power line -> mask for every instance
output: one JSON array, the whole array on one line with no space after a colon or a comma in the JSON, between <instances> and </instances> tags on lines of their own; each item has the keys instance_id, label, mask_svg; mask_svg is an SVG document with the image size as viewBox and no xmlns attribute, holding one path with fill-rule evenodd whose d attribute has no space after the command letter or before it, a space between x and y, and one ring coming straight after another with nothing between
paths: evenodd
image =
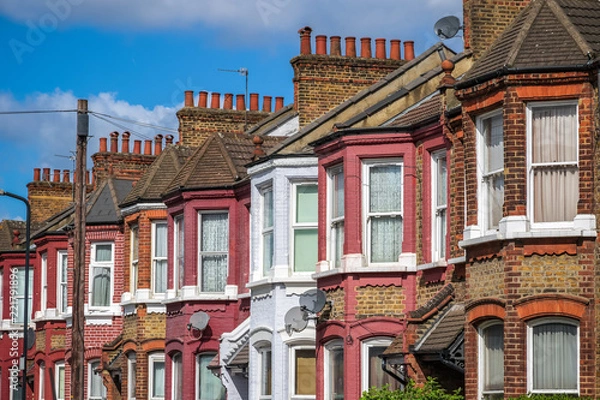
<instances>
[{"instance_id":1,"label":"power line","mask_svg":"<svg viewBox=\"0 0 600 400\"><path fill-rule=\"evenodd\" d=\"M15 111L0 111L0 115L8 115L27 114L31 114L52 113L59 113L70 112L74 112L78 111L74 109L72 110L37 110Z\"/></svg>"},{"instance_id":2,"label":"power line","mask_svg":"<svg viewBox=\"0 0 600 400\"><path fill-rule=\"evenodd\" d=\"M89 111L89 114L92 114L97 116L101 116L121 121L126 122L132 123L138 125L146 127L149 127L168 132L174 133L178 133L178 131L174 129L160 126L139 121L132 120L118 117L107 114L91 111Z\"/></svg>"},{"instance_id":3,"label":"power line","mask_svg":"<svg viewBox=\"0 0 600 400\"><path fill-rule=\"evenodd\" d=\"M116 122L112 121L109 119L96 114L97 113L90 113L93 117L97 118L107 123L129 132L134 136L136 136L147 140L151 140L153 139L145 135L142 133L127 127L123 125Z\"/></svg>"}]
</instances>

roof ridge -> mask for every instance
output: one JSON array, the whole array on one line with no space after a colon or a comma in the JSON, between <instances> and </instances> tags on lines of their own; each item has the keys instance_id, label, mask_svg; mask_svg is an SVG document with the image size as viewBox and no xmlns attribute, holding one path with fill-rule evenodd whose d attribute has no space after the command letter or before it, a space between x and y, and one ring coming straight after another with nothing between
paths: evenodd
<instances>
[{"instance_id":1,"label":"roof ridge","mask_svg":"<svg viewBox=\"0 0 600 400\"><path fill-rule=\"evenodd\" d=\"M239 180L239 175L236 166L232 159L229 151L223 141L220 132L215 139L218 145L231 173L234 180Z\"/></svg>"}]
</instances>

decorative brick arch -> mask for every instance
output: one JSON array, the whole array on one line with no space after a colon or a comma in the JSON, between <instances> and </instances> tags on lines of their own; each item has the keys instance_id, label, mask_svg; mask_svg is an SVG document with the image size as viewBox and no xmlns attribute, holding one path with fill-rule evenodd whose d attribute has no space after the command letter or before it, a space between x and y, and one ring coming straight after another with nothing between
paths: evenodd
<instances>
[{"instance_id":1,"label":"decorative brick arch","mask_svg":"<svg viewBox=\"0 0 600 400\"><path fill-rule=\"evenodd\" d=\"M528 297L515 302L514 306L520 318L525 321L535 318L546 316L562 316L574 318L578 320L582 320L590 300L584 298L570 295L560 294L543 294Z\"/></svg>"},{"instance_id":2,"label":"decorative brick arch","mask_svg":"<svg viewBox=\"0 0 600 400\"><path fill-rule=\"evenodd\" d=\"M495 298L488 298L475 301L466 307L467 315L467 322L470 324L476 324L486 319L497 318L503 320L505 319L505 305L503 301Z\"/></svg>"}]
</instances>

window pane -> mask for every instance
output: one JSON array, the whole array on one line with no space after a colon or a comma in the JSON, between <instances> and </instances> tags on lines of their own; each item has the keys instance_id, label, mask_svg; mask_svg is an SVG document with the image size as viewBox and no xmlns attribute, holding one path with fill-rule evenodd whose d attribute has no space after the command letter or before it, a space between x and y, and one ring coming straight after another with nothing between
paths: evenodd
<instances>
[{"instance_id":1,"label":"window pane","mask_svg":"<svg viewBox=\"0 0 600 400\"><path fill-rule=\"evenodd\" d=\"M131 228L132 252L132 260L136 260L138 259L139 245L139 233L137 225L136 227Z\"/></svg>"},{"instance_id":2,"label":"window pane","mask_svg":"<svg viewBox=\"0 0 600 400\"><path fill-rule=\"evenodd\" d=\"M316 395L316 369L315 350L295 350L295 394L300 395Z\"/></svg>"},{"instance_id":3,"label":"window pane","mask_svg":"<svg viewBox=\"0 0 600 400\"><path fill-rule=\"evenodd\" d=\"M341 348L337 348L329 351L329 376L330 380L329 385L330 391L328 400L333 400L344 399L344 364L343 349Z\"/></svg>"},{"instance_id":4,"label":"window pane","mask_svg":"<svg viewBox=\"0 0 600 400\"><path fill-rule=\"evenodd\" d=\"M369 168L369 194L370 212L399 212L401 209L402 198L401 189L401 165L384 165L378 166L376 165Z\"/></svg>"},{"instance_id":5,"label":"window pane","mask_svg":"<svg viewBox=\"0 0 600 400\"><path fill-rule=\"evenodd\" d=\"M64 400L65 396L65 367L62 365L56 367L57 369L57 383L56 381L57 389L57 396L59 400Z\"/></svg>"},{"instance_id":6,"label":"window pane","mask_svg":"<svg viewBox=\"0 0 600 400\"><path fill-rule=\"evenodd\" d=\"M334 260L335 268L341 267L341 260L343 252L344 236L344 225L343 221L335 223L333 228L334 244L333 242L334 250Z\"/></svg>"},{"instance_id":7,"label":"window pane","mask_svg":"<svg viewBox=\"0 0 600 400\"><path fill-rule=\"evenodd\" d=\"M154 247L155 257L167 257L167 227L166 223L155 223L155 240Z\"/></svg>"},{"instance_id":8,"label":"window pane","mask_svg":"<svg viewBox=\"0 0 600 400\"><path fill-rule=\"evenodd\" d=\"M197 385L198 389L198 400L225 400L225 389L222 384L220 379L214 375L212 373L207 367L213 358L215 354L205 354L198 356L197 362L198 374L198 381Z\"/></svg>"},{"instance_id":9,"label":"window pane","mask_svg":"<svg viewBox=\"0 0 600 400\"><path fill-rule=\"evenodd\" d=\"M503 324L496 324L482 330L483 350L483 366L484 370L483 383L483 391L503 391L504 383L504 361Z\"/></svg>"},{"instance_id":10,"label":"window pane","mask_svg":"<svg viewBox=\"0 0 600 400\"><path fill-rule=\"evenodd\" d=\"M483 132L485 143L485 162L484 166L486 174L494 171L504 169L503 156L503 122L501 114L484 120Z\"/></svg>"},{"instance_id":11,"label":"window pane","mask_svg":"<svg viewBox=\"0 0 600 400\"><path fill-rule=\"evenodd\" d=\"M90 373L89 379L89 383L90 397L96 399L101 399L106 397L106 389L102 382L102 376L98 373L96 373L100 366L100 362L94 362L90 364L89 375Z\"/></svg>"},{"instance_id":12,"label":"window pane","mask_svg":"<svg viewBox=\"0 0 600 400\"><path fill-rule=\"evenodd\" d=\"M296 185L296 223L316 223L318 220L318 192L317 185Z\"/></svg>"},{"instance_id":13,"label":"window pane","mask_svg":"<svg viewBox=\"0 0 600 400\"><path fill-rule=\"evenodd\" d=\"M202 214L202 239L201 246L203 252L228 252L228 213L220 213L218 214Z\"/></svg>"},{"instance_id":14,"label":"window pane","mask_svg":"<svg viewBox=\"0 0 600 400\"><path fill-rule=\"evenodd\" d=\"M344 178L343 173L341 170L332 176L333 191L332 212L332 218L338 218L344 216Z\"/></svg>"},{"instance_id":15,"label":"window pane","mask_svg":"<svg viewBox=\"0 0 600 400\"><path fill-rule=\"evenodd\" d=\"M182 400L183 396L182 363L181 354L176 354L172 357L173 379L173 400Z\"/></svg>"},{"instance_id":16,"label":"window pane","mask_svg":"<svg viewBox=\"0 0 600 400\"><path fill-rule=\"evenodd\" d=\"M273 193L272 188L263 192L263 205L264 209L263 210L264 214L263 219L263 228L273 227Z\"/></svg>"},{"instance_id":17,"label":"window pane","mask_svg":"<svg viewBox=\"0 0 600 400\"><path fill-rule=\"evenodd\" d=\"M572 162L577 161L577 130L576 109L576 105L565 105L563 106L539 107L532 108L533 127L532 146L532 155L534 163L549 163Z\"/></svg>"},{"instance_id":18,"label":"window pane","mask_svg":"<svg viewBox=\"0 0 600 400\"><path fill-rule=\"evenodd\" d=\"M59 281L60 289L59 298L60 304L60 313L66 313L67 309L68 302L67 297L68 299L67 290L67 266L68 258L66 253L59 253L60 271Z\"/></svg>"},{"instance_id":19,"label":"window pane","mask_svg":"<svg viewBox=\"0 0 600 400\"><path fill-rule=\"evenodd\" d=\"M571 390L576 390L578 381L577 327L573 325L560 323L549 323L533 326L533 390L554 390L558 391Z\"/></svg>"},{"instance_id":20,"label":"window pane","mask_svg":"<svg viewBox=\"0 0 600 400\"><path fill-rule=\"evenodd\" d=\"M272 361L271 357L272 355L270 350L261 351L261 395L268 396L272 395L272 369L271 365Z\"/></svg>"},{"instance_id":21,"label":"window pane","mask_svg":"<svg viewBox=\"0 0 600 400\"><path fill-rule=\"evenodd\" d=\"M401 251L402 220L399 216L381 216L370 219L371 231L371 262L397 262Z\"/></svg>"},{"instance_id":22,"label":"window pane","mask_svg":"<svg viewBox=\"0 0 600 400\"><path fill-rule=\"evenodd\" d=\"M317 229L296 229L294 232L294 268L296 272L310 272L315 271L316 262L318 261L317 250Z\"/></svg>"},{"instance_id":23,"label":"window pane","mask_svg":"<svg viewBox=\"0 0 600 400\"><path fill-rule=\"evenodd\" d=\"M222 292L224 291L227 279L227 255L218 255L214 256L202 256L202 291L209 292Z\"/></svg>"},{"instance_id":24,"label":"window pane","mask_svg":"<svg viewBox=\"0 0 600 400\"><path fill-rule=\"evenodd\" d=\"M152 390L152 396L156 398L164 398L165 394L165 365L164 361L152 361L152 372L153 376L152 385L151 392Z\"/></svg>"},{"instance_id":25,"label":"window pane","mask_svg":"<svg viewBox=\"0 0 600 400\"><path fill-rule=\"evenodd\" d=\"M111 268L95 267L93 268L92 295L92 306L110 306L110 297L111 287L110 274Z\"/></svg>"},{"instance_id":26,"label":"window pane","mask_svg":"<svg viewBox=\"0 0 600 400\"><path fill-rule=\"evenodd\" d=\"M437 185L436 192L437 192L436 201L436 206L443 206L447 204L447 174L446 159L443 157L439 157L436 159L437 163L437 177L436 181Z\"/></svg>"},{"instance_id":27,"label":"window pane","mask_svg":"<svg viewBox=\"0 0 600 400\"><path fill-rule=\"evenodd\" d=\"M95 261L98 262L111 262L112 260L112 245L110 244L99 244L95 245Z\"/></svg>"},{"instance_id":28,"label":"window pane","mask_svg":"<svg viewBox=\"0 0 600 400\"><path fill-rule=\"evenodd\" d=\"M273 261L274 250L273 245L274 247L274 242L273 231L270 231L263 234L263 270L266 276L272 267Z\"/></svg>"},{"instance_id":29,"label":"window pane","mask_svg":"<svg viewBox=\"0 0 600 400\"><path fill-rule=\"evenodd\" d=\"M503 131L503 121L501 115L495 115L483 121L482 134L484 143L482 151L482 177L483 181L482 185L483 195L485 200L484 211L484 224L486 229L497 229L502 216L504 199L504 154Z\"/></svg>"},{"instance_id":30,"label":"window pane","mask_svg":"<svg viewBox=\"0 0 600 400\"><path fill-rule=\"evenodd\" d=\"M399 382L383 370L382 365L382 360L379 356L386 350L387 346L369 346L368 348L369 370L368 387L378 387L380 388L386 385L392 390L395 390L399 388Z\"/></svg>"},{"instance_id":31,"label":"window pane","mask_svg":"<svg viewBox=\"0 0 600 400\"><path fill-rule=\"evenodd\" d=\"M155 274L154 278L155 280L155 284L154 289L155 293L165 293L167 288L167 260L155 260Z\"/></svg>"}]
</instances>

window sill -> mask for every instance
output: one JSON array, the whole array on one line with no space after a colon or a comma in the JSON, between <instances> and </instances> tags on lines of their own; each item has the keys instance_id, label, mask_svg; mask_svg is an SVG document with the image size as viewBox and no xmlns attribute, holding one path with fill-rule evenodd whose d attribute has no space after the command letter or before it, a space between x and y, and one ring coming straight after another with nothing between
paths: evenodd
<instances>
[{"instance_id":1,"label":"window sill","mask_svg":"<svg viewBox=\"0 0 600 400\"><path fill-rule=\"evenodd\" d=\"M368 265L363 254L349 254L342 257L341 264L341 268L329 269L330 261L320 261L317 265L317 272L311 276L315 279L318 279L337 274L354 273L387 273L410 272L417 272L416 253L402 253L399 257L398 263L372 264Z\"/></svg>"},{"instance_id":2,"label":"window sill","mask_svg":"<svg viewBox=\"0 0 600 400\"><path fill-rule=\"evenodd\" d=\"M65 319L65 314L61 314L55 309L47 309L43 311L36 311L32 320L32 322L36 322L56 320L60 321Z\"/></svg>"},{"instance_id":3,"label":"window sill","mask_svg":"<svg viewBox=\"0 0 600 400\"><path fill-rule=\"evenodd\" d=\"M225 301L238 300L238 289L237 285L226 285L224 292L200 292L198 286L185 286L177 293L171 289L167 290L166 298L162 302L163 304L167 304L190 301L215 300L221 300Z\"/></svg>"}]
</instances>

